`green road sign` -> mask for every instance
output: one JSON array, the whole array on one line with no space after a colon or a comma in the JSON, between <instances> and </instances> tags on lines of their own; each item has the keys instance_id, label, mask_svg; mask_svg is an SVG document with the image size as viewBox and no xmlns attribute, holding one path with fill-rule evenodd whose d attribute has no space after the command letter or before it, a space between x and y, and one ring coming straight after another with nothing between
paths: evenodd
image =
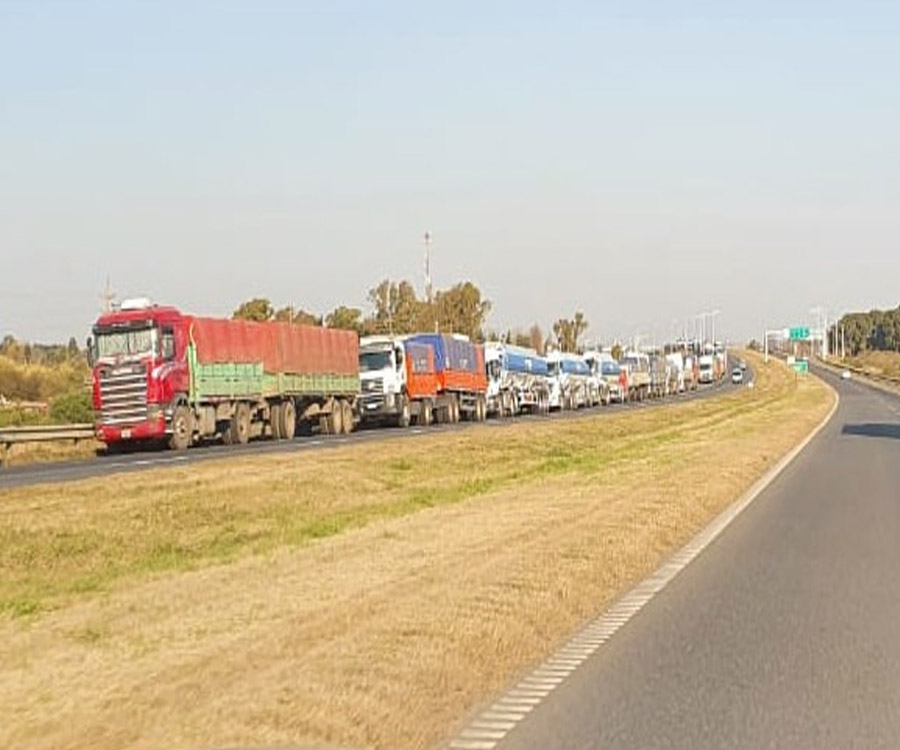
<instances>
[{"instance_id":1,"label":"green road sign","mask_svg":"<svg viewBox=\"0 0 900 750\"><path fill-rule=\"evenodd\" d=\"M807 374L809 371L809 364L807 360L798 360L793 363L793 368L796 373L803 374Z\"/></svg>"},{"instance_id":2,"label":"green road sign","mask_svg":"<svg viewBox=\"0 0 900 750\"><path fill-rule=\"evenodd\" d=\"M810 329L807 327L795 327L789 329L789 336L790 340L805 340L809 339L810 335Z\"/></svg>"}]
</instances>

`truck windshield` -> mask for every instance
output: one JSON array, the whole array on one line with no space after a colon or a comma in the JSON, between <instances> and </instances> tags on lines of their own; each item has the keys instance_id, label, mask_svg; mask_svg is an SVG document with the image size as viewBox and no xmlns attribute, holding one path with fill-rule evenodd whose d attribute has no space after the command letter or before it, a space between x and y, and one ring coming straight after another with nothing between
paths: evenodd
<instances>
[{"instance_id":1,"label":"truck windshield","mask_svg":"<svg viewBox=\"0 0 900 750\"><path fill-rule=\"evenodd\" d=\"M551 377L559 374L560 370L560 362L548 362L548 373Z\"/></svg>"},{"instance_id":2,"label":"truck windshield","mask_svg":"<svg viewBox=\"0 0 900 750\"><path fill-rule=\"evenodd\" d=\"M602 362L602 375L619 375L621 370L620 366L614 362Z\"/></svg>"},{"instance_id":3,"label":"truck windshield","mask_svg":"<svg viewBox=\"0 0 900 750\"><path fill-rule=\"evenodd\" d=\"M97 359L108 358L137 356L155 353L157 349L157 330L154 326L145 328L136 328L109 330L95 330L95 354Z\"/></svg>"},{"instance_id":4,"label":"truck windshield","mask_svg":"<svg viewBox=\"0 0 900 750\"><path fill-rule=\"evenodd\" d=\"M359 367L361 372L378 371L392 367L391 351L372 351L359 353Z\"/></svg>"}]
</instances>

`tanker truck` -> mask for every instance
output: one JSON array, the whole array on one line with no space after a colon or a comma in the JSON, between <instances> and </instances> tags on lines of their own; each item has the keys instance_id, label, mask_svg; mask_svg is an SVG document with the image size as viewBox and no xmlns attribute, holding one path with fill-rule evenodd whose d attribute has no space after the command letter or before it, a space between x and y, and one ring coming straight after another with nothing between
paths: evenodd
<instances>
[{"instance_id":1,"label":"tanker truck","mask_svg":"<svg viewBox=\"0 0 900 750\"><path fill-rule=\"evenodd\" d=\"M524 411L532 413L544 413L549 410L550 391L547 360L532 349L514 346L498 342L488 342L485 346L485 363L487 375L487 406L488 414L503 416L513 416Z\"/></svg>"},{"instance_id":2,"label":"tanker truck","mask_svg":"<svg viewBox=\"0 0 900 750\"><path fill-rule=\"evenodd\" d=\"M112 452L131 445L164 442L179 451L202 439L219 437L223 442L243 444L258 436L291 440L300 425L314 426L326 434L348 433L354 429L356 404L359 395L358 338L353 332L279 322L256 322L198 317L142 299L124 301L118 309L102 314L94 325L90 342L96 437Z\"/></svg>"},{"instance_id":3,"label":"tanker truck","mask_svg":"<svg viewBox=\"0 0 900 750\"><path fill-rule=\"evenodd\" d=\"M572 353L554 351L547 354L550 388L549 408L565 410L581 408L590 404L591 392L591 371L584 359L580 355Z\"/></svg>"}]
</instances>

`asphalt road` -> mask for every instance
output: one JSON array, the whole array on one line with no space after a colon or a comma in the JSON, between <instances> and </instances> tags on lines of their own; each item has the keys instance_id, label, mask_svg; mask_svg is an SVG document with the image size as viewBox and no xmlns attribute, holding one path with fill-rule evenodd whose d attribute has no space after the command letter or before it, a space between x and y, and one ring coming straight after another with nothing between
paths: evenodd
<instances>
[{"instance_id":1,"label":"asphalt road","mask_svg":"<svg viewBox=\"0 0 900 750\"><path fill-rule=\"evenodd\" d=\"M396 429L361 429L348 436L324 436L298 437L290 441L256 440L244 446L228 446L217 444L202 445L180 453L162 450L144 451L118 456L99 456L95 459L31 464L0 469L0 489L29 486L44 483L60 482L139 471L154 468L174 467L203 461L242 456L250 456L327 449L346 444L391 439L412 439L421 435L472 428L472 423L462 422L455 425L433 425L426 428ZM706 398L735 388L728 377L717 387L701 387L698 391L663 400L611 406L572 412L557 412L550 415L538 416L523 415L513 420L490 419L485 425L498 427L533 420L585 418L594 415L630 409L649 408L659 404ZM749 367L745 375L748 383L754 377Z\"/></svg>"},{"instance_id":2,"label":"asphalt road","mask_svg":"<svg viewBox=\"0 0 900 750\"><path fill-rule=\"evenodd\" d=\"M839 392L842 400L831 422L784 473L696 559L495 746L502 750L553 748L557 750L779 748L800 750L900 747L900 398L822 373Z\"/></svg>"}]
</instances>

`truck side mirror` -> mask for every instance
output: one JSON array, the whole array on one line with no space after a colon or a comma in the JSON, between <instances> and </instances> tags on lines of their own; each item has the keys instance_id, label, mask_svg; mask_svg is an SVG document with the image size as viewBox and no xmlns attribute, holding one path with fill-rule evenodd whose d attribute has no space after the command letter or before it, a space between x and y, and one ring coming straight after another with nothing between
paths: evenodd
<instances>
[{"instance_id":1,"label":"truck side mirror","mask_svg":"<svg viewBox=\"0 0 900 750\"><path fill-rule=\"evenodd\" d=\"M93 343L92 337L88 336L86 340L86 355L89 366L93 367L94 362Z\"/></svg>"}]
</instances>

